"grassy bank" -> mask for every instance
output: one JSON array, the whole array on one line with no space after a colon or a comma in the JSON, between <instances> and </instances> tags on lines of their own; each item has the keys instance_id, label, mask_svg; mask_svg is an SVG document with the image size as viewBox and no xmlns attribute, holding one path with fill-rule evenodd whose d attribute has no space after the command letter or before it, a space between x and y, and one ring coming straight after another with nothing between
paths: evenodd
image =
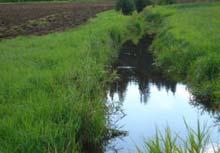
<instances>
[{"instance_id":1,"label":"grassy bank","mask_svg":"<svg viewBox=\"0 0 220 153\"><path fill-rule=\"evenodd\" d=\"M56 153L66 153L81 152L82 147L92 147L98 145L101 147L100 142L107 132L106 125L105 91L105 87L106 83L110 78L106 71L107 66L112 58L117 55L117 48L122 41L128 35L126 27L129 18L121 15L113 11L109 11L104 13L99 14L97 18L93 19L86 25L79 28L60 33L56 33L44 36L36 37L38 36L20 37L9 40L4 40L0 42L0 70L1 68L0 78L0 152L5 153Z\"/></svg>"},{"instance_id":2,"label":"grassy bank","mask_svg":"<svg viewBox=\"0 0 220 153\"><path fill-rule=\"evenodd\" d=\"M219 102L220 98L220 35L217 33L220 33L220 3L203 3L199 4L193 4L177 5L149 7L143 12L142 16L147 22L146 27L147 25L148 32L152 32L157 34L153 43L152 48L156 58L156 63L172 75L176 75L180 76L190 84L194 95L195 95L200 99L209 101Z\"/></svg>"}]
</instances>

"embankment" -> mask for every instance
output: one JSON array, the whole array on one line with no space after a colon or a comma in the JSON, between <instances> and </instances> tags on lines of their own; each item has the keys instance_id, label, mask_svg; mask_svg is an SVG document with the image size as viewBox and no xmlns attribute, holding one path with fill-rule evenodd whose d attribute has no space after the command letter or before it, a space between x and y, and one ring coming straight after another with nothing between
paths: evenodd
<instances>
[{"instance_id":1,"label":"embankment","mask_svg":"<svg viewBox=\"0 0 220 153\"><path fill-rule=\"evenodd\" d=\"M155 39L152 45L152 50L155 56L155 61L158 66L162 67L167 74L177 79L184 80L190 85L193 95L199 100L209 102L219 102L220 98L220 58L219 54L220 48L220 28L219 30L220 22L220 3L203 3L197 4L183 4L164 6L148 7L141 15L145 23L148 33L156 33Z\"/></svg>"},{"instance_id":2,"label":"embankment","mask_svg":"<svg viewBox=\"0 0 220 153\"><path fill-rule=\"evenodd\" d=\"M83 152L85 148L90 150L90 153L94 149L103 150L101 142L107 133L106 115L108 111L105 105L106 90L105 90L107 82L112 80L107 70L108 65L111 64L112 59L118 55L117 50L121 43L131 35L128 31L127 25L130 17L124 16L113 11L109 11L104 13L99 14L97 18L91 20L88 24L75 29L60 33L55 33L43 36L31 36L19 37L9 40L2 40L0 43L0 67L1 71L0 76L0 152L9 153L15 152L20 153L58 152L61 153Z\"/></svg>"}]
</instances>

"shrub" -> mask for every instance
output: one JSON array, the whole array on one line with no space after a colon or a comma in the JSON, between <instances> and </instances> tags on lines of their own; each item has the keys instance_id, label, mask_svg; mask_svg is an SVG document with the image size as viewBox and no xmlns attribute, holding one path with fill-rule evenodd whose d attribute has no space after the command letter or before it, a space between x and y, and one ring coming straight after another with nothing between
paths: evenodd
<instances>
[{"instance_id":1,"label":"shrub","mask_svg":"<svg viewBox=\"0 0 220 153\"><path fill-rule=\"evenodd\" d=\"M122 11L124 15L131 15L134 10L137 10L137 12L141 12L146 6L151 4L151 0L117 0L116 6L116 10L118 11Z\"/></svg>"},{"instance_id":2,"label":"shrub","mask_svg":"<svg viewBox=\"0 0 220 153\"><path fill-rule=\"evenodd\" d=\"M154 2L155 4L162 5L172 4L176 3L176 0L156 0L156 2Z\"/></svg>"},{"instance_id":3,"label":"shrub","mask_svg":"<svg viewBox=\"0 0 220 153\"><path fill-rule=\"evenodd\" d=\"M121 12L125 15L131 15L132 13L135 9L135 5L133 0L118 0L116 4L116 10L119 11L123 11Z\"/></svg>"},{"instance_id":4,"label":"shrub","mask_svg":"<svg viewBox=\"0 0 220 153\"><path fill-rule=\"evenodd\" d=\"M151 1L149 0L135 0L136 11L137 10L139 12L141 12L146 6L151 4Z\"/></svg>"}]
</instances>

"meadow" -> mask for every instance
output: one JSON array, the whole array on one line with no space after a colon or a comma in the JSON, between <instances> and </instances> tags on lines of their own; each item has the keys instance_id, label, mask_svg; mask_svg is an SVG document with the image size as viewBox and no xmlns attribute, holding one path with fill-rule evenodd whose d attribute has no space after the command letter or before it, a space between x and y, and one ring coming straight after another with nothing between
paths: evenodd
<instances>
[{"instance_id":1,"label":"meadow","mask_svg":"<svg viewBox=\"0 0 220 153\"><path fill-rule=\"evenodd\" d=\"M155 39L152 45L152 49L155 56L155 61L157 65L163 68L166 73L178 79L186 81L192 90L193 95L200 101L215 102L219 102L220 98L220 58L219 54L220 48L220 35L217 34L220 33L219 25L220 27L220 3L195 3L193 4L181 4L162 6L148 7L142 14L142 16L146 22L146 28L149 33L156 33Z\"/></svg>"},{"instance_id":2,"label":"meadow","mask_svg":"<svg viewBox=\"0 0 220 153\"><path fill-rule=\"evenodd\" d=\"M82 148L97 149L102 149L102 141L108 133L106 117L108 110L105 105L106 88L107 82L111 80L111 76L107 70L108 65L111 64L112 59L117 56L117 49L120 45L123 39L127 39L129 34L126 27L129 18L113 11L109 11L104 13L99 14L97 18L93 19L86 25L60 33L55 33L43 36L33 36L19 37L8 40L2 40L0 43L0 67L1 71L0 76L1 83L0 84L0 152L9 153L54 153L58 152L67 153L83 152Z\"/></svg>"}]
</instances>

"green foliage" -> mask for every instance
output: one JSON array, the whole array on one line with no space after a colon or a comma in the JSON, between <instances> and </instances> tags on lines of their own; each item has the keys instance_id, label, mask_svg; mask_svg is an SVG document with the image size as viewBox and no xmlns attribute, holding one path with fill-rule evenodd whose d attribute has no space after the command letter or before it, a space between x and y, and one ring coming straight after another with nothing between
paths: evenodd
<instances>
[{"instance_id":1,"label":"green foliage","mask_svg":"<svg viewBox=\"0 0 220 153\"><path fill-rule=\"evenodd\" d=\"M158 5L165 5L172 4L176 3L176 0L156 0L156 2L154 2Z\"/></svg>"},{"instance_id":2,"label":"green foliage","mask_svg":"<svg viewBox=\"0 0 220 153\"><path fill-rule=\"evenodd\" d=\"M113 27L110 31L109 34L109 35L112 41L112 46L117 47L122 43L122 34L121 36L120 31L117 30L120 30L116 27L118 26Z\"/></svg>"},{"instance_id":3,"label":"green foliage","mask_svg":"<svg viewBox=\"0 0 220 153\"><path fill-rule=\"evenodd\" d=\"M146 7L146 6L151 4L151 1L149 0L135 0L135 6L137 11L140 12Z\"/></svg>"},{"instance_id":4,"label":"green foliage","mask_svg":"<svg viewBox=\"0 0 220 153\"><path fill-rule=\"evenodd\" d=\"M135 4L133 0L117 0L116 5L116 10L119 11L123 11L121 12L125 15L131 15L132 13L135 9Z\"/></svg>"},{"instance_id":5,"label":"green foliage","mask_svg":"<svg viewBox=\"0 0 220 153\"><path fill-rule=\"evenodd\" d=\"M127 26L127 28L131 33L134 39L135 36L141 36L146 33L145 32L144 30L145 28L144 22L142 17L137 14L139 13L134 13L131 17Z\"/></svg>"},{"instance_id":6,"label":"green foliage","mask_svg":"<svg viewBox=\"0 0 220 153\"><path fill-rule=\"evenodd\" d=\"M220 33L219 27L220 23L220 3L206 3L200 4L181 4L169 6L164 6L150 7L143 12L142 15L145 19L148 31L158 33L153 43L152 47L156 60L156 64L165 68L170 75L178 75L185 79L191 86L195 95L203 98L206 96L210 97L209 101L220 101L220 68L220 58L219 54L220 46L220 36L216 33Z\"/></svg>"},{"instance_id":7,"label":"green foliage","mask_svg":"<svg viewBox=\"0 0 220 153\"><path fill-rule=\"evenodd\" d=\"M119 11L123 11L121 12L125 15L131 15L133 11L141 12L146 6L151 4L151 1L149 0L117 0L116 3L116 10Z\"/></svg>"},{"instance_id":8,"label":"green foliage","mask_svg":"<svg viewBox=\"0 0 220 153\"><path fill-rule=\"evenodd\" d=\"M220 58L219 54L212 54L208 56L204 56L202 57L197 59L194 64L193 69L192 71L194 72L193 76L194 80L195 81L199 83L203 83L201 82L206 81L217 79L220 75Z\"/></svg>"},{"instance_id":9,"label":"green foliage","mask_svg":"<svg viewBox=\"0 0 220 153\"><path fill-rule=\"evenodd\" d=\"M109 81L109 75L106 70L106 65L109 65L111 58L118 52L112 44L113 39L121 40L127 38L128 34L125 27L129 18L113 11L109 11L105 13L99 14L97 18L91 20L88 24L75 29L60 33L56 33L43 36L37 36L19 37L15 39L0 41L0 70L1 68L0 78L0 152L5 153L69 153L82 152L83 146L91 146L101 148L101 142L107 131L106 121L105 90L106 82ZM115 31L115 36L110 36L108 31Z\"/></svg>"}]
</instances>

